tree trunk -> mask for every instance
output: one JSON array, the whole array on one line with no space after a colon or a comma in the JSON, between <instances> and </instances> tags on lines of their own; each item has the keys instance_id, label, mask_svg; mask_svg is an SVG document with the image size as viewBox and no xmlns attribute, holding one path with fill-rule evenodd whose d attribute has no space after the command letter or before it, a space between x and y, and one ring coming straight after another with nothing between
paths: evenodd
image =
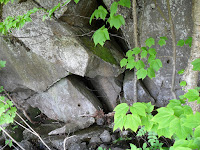
<instances>
[{"instance_id":1,"label":"tree trunk","mask_svg":"<svg viewBox=\"0 0 200 150\"><path fill-rule=\"evenodd\" d=\"M188 61L188 65L185 71L184 75L184 79L187 83L187 86L185 88L185 92L186 92L190 89L195 89L193 88L197 87L198 81L198 71L193 71L193 64L192 66L191 62L198 58L200 58L200 8L200 0L193 0L193 15L194 23L193 34L192 36L193 40L192 44L190 57ZM200 111L200 105L195 102L188 102L187 104L192 107L192 108L195 114L196 111Z\"/></svg>"}]
</instances>

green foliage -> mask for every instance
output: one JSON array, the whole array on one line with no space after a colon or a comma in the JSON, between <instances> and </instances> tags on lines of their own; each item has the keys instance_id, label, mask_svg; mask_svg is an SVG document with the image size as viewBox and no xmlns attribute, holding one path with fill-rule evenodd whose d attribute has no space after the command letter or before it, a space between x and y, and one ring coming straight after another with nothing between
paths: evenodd
<instances>
[{"instance_id":1,"label":"green foliage","mask_svg":"<svg viewBox=\"0 0 200 150\"><path fill-rule=\"evenodd\" d=\"M9 124L9 123L13 123L14 117L16 116L16 112L17 110L13 105L12 101L11 101L7 99L3 96L0 96L0 125ZM0 68L6 67L5 66L6 62L5 61L1 61L0 59ZM0 88L0 92L3 92L4 90L2 86Z\"/></svg>"},{"instance_id":2,"label":"green foliage","mask_svg":"<svg viewBox=\"0 0 200 150\"><path fill-rule=\"evenodd\" d=\"M107 24L108 22L111 28L114 27L118 30L122 25L125 25L125 21L122 15L116 15L118 7L118 5L119 5L130 8L131 4L131 1L129 0L121 0L117 2L113 2L111 5L110 11L110 15L108 19L107 20ZM107 10L102 6L99 6L98 9L95 10L91 16L90 19L89 23L91 24L94 18L99 19L99 18L105 21L108 14ZM106 30L106 36L102 36L102 33L98 30L94 33L93 37L95 36L95 38L93 38L95 44L95 45L100 44L102 46L104 45L105 41L110 40L109 34L108 31L107 33L108 29L104 29Z\"/></svg>"},{"instance_id":3,"label":"green foliage","mask_svg":"<svg viewBox=\"0 0 200 150\"><path fill-rule=\"evenodd\" d=\"M0 69L5 67L6 63L6 61L4 61L0 60Z\"/></svg>"},{"instance_id":4,"label":"green foliage","mask_svg":"<svg viewBox=\"0 0 200 150\"><path fill-rule=\"evenodd\" d=\"M192 44L192 37L188 37L185 41L183 40L179 40L177 44L177 46L181 46L180 47L184 46L184 44L188 45L190 48Z\"/></svg>"},{"instance_id":5,"label":"green foliage","mask_svg":"<svg viewBox=\"0 0 200 150\"><path fill-rule=\"evenodd\" d=\"M2 4L5 4L6 5L10 0L0 0L1 5ZM14 0L11 0L11 1L13 4Z\"/></svg>"},{"instance_id":6,"label":"green foliage","mask_svg":"<svg viewBox=\"0 0 200 150\"><path fill-rule=\"evenodd\" d=\"M184 40L179 40L177 44L177 46L181 46L180 47L184 46L185 42Z\"/></svg>"},{"instance_id":7,"label":"green foliage","mask_svg":"<svg viewBox=\"0 0 200 150\"><path fill-rule=\"evenodd\" d=\"M158 43L161 47L165 45L166 45L166 40L168 40L168 38L166 37L160 37L160 41L159 39Z\"/></svg>"},{"instance_id":8,"label":"green foliage","mask_svg":"<svg viewBox=\"0 0 200 150\"><path fill-rule=\"evenodd\" d=\"M179 75L184 73L185 70L183 69L179 70L178 73Z\"/></svg>"},{"instance_id":9,"label":"green foliage","mask_svg":"<svg viewBox=\"0 0 200 150\"><path fill-rule=\"evenodd\" d=\"M13 143L12 144L12 140L6 140L5 143L7 145L10 147L12 147Z\"/></svg>"},{"instance_id":10,"label":"green foliage","mask_svg":"<svg viewBox=\"0 0 200 150\"><path fill-rule=\"evenodd\" d=\"M187 85L186 81L181 81L180 86L184 86L183 87Z\"/></svg>"},{"instance_id":11,"label":"green foliage","mask_svg":"<svg viewBox=\"0 0 200 150\"><path fill-rule=\"evenodd\" d=\"M98 9L95 10L91 16L90 19L89 23L91 24L92 22L92 18L93 20L95 16L97 20L99 18L100 18L104 20L105 20L106 16L108 13L106 9L102 6L99 6Z\"/></svg>"},{"instance_id":12,"label":"green foliage","mask_svg":"<svg viewBox=\"0 0 200 150\"><path fill-rule=\"evenodd\" d=\"M191 63L193 66L193 70L196 71L200 71L200 58L199 58L195 60Z\"/></svg>"},{"instance_id":13,"label":"green foliage","mask_svg":"<svg viewBox=\"0 0 200 150\"><path fill-rule=\"evenodd\" d=\"M130 8L131 7L131 3L130 0L120 0L118 3L119 5Z\"/></svg>"},{"instance_id":14,"label":"green foliage","mask_svg":"<svg viewBox=\"0 0 200 150\"><path fill-rule=\"evenodd\" d=\"M117 16L114 15L112 16L108 19L109 24L110 22L110 26L112 29L113 25L117 30L123 25L125 25L125 21L123 17L120 15L115 15Z\"/></svg>"},{"instance_id":15,"label":"green foliage","mask_svg":"<svg viewBox=\"0 0 200 150\"><path fill-rule=\"evenodd\" d=\"M96 31L92 37L94 41L96 47L97 44L101 44L99 45L103 46L106 40L110 40L109 33L108 34L108 29L106 28L104 27L106 26L102 26L101 28Z\"/></svg>"},{"instance_id":16,"label":"green foliage","mask_svg":"<svg viewBox=\"0 0 200 150\"><path fill-rule=\"evenodd\" d=\"M161 63L160 59L155 59L157 54L156 49L152 48L149 48L154 45L155 45L155 40L152 38L148 38L145 43L146 43L146 47L140 47L142 48L137 47L130 50L126 53L126 57L128 58L123 58L120 63L121 68L122 67L126 67L126 69L130 69L130 70L134 68L134 66L137 70L136 75L137 75L137 79L143 79L147 76L148 76L152 79L154 76L155 78L155 71L158 71L162 66L162 61ZM148 64L147 62L146 66L142 60L135 61L135 59L134 55L140 55L142 59L143 58L148 58ZM168 39L166 37L162 37L163 41L164 40Z\"/></svg>"},{"instance_id":17,"label":"green foliage","mask_svg":"<svg viewBox=\"0 0 200 150\"><path fill-rule=\"evenodd\" d=\"M26 14L17 16L15 17L8 16L4 21L5 22L0 22L0 33L4 34L4 35L8 33L8 32L12 32L13 29L19 29L23 27L26 22L31 22L32 20L30 16L31 14L35 13L40 9L36 8L33 8L33 9L27 12Z\"/></svg>"},{"instance_id":18,"label":"green foliage","mask_svg":"<svg viewBox=\"0 0 200 150\"><path fill-rule=\"evenodd\" d=\"M155 45L155 40L154 39L150 37L151 38L148 38L145 42L146 46L150 47L149 48L154 45Z\"/></svg>"},{"instance_id":19,"label":"green foliage","mask_svg":"<svg viewBox=\"0 0 200 150\"><path fill-rule=\"evenodd\" d=\"M152 113L154 106L149 103L135 103L131 106L129 106L125 103L119 104L114 111L115 111L114 121L115 125L114 126L114 130L120 128L120 130L126 129L130 129L134 132L138 131L137 136L145 136L148 131L148 142L151 146L150 145L149 149L163 149L162 147L163 143L159 142L158 137L163 136L167 138L174 139L175 141L174 145L169 149L179 149L184 148L191 149L200 148L199 142L200 138L200 112L193 113L192 108L186 105L182 105L186 98L190 101L199 100L199 94L195 88L194 90L190 90L184 95L182 100L170 100L169 104L165 107L158 108L156 111L159 112L153 117ZM138 149L137 147L132 145L131 148ZM187 144L183 145L183 141L186 141ZM147 148L145 144L142 149ZM138 130L141 125L143 127Z\"/></svg>"}]
</instances>

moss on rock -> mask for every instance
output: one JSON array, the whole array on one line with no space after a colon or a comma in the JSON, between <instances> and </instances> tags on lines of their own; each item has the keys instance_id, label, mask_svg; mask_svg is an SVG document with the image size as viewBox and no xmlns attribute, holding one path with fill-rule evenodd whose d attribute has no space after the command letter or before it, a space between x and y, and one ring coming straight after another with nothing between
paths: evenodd
<instances>
[{"instance_id":1,"label":"moss on rock","mask_svg":"<svg viewBox=\"0 0 200 150\"><path fill-rule=\"evenodd\" d=\"M118 65L117 61L116 60L111 52L112 51L107 48L106 47L106 46L103 47L98 44L96 47L93 42L93 41L86 37L82 37L81 39L83 43L89 50L93 52L93 54L94 54L99 57L103 60L112 64Z\"/></svg>"}]
</instances>

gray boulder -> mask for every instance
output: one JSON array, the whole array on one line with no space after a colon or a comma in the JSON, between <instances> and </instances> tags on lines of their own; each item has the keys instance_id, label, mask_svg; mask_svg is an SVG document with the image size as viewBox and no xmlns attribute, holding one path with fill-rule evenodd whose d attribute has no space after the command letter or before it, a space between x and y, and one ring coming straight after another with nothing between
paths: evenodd
<instances>
[{"instance_id":1,"label":"gray boulder","mask_svg":"<svg viewBox=\"0 0 200 150\"><path fill-rule=\"evenodd\" d=\"M123 83L123 87L124 97L127 102L132 104L132 103L134 99L133 91L134 79L133 81L134 77L134 71L128 71L128 69L125 73L124 81ZM155 102L155 100L153 96L149 93L147 88L144 85L143 81L141 81L139 80L137 85L138 89L138 102L151 102L153 105Z\"/></svg>"},{"instance_id":2,"label":"gray boulder","mask_svg":"<svg viewBox=\"0 0 200 150\"><path fill-rule=\"evenodd\" d=\"M91 79L91 82L96 90L98 91L99 96L102 100L102 101L106 106L109 110L109 111L113 111L113 110L116 106L117 105L117 101L119 97L121 91L122 83L122 76L116 77L106 77L98 76L93 79Z\"/></svg>"},{"instance_id":3,"label":"gray boulder","mask_svg":"<svg viewBox=\"0 0 200 150\"><path fill-rule=\"evenodd\" d=\"M77 120L83 117L84 116L88 116L92 115L98 110L102 107L97 98L86 88L84 84L75 77L71 76L70 76L61 80L45 92L32 96L27 102L33 107L38 107L42 113L43 113L52 119L70 123L70 121Z\"/></svg>"},{"instance_id":4,"label":"gray boulder","mask_svg":"<svg viewBox=\"0 0 200 150\"><path fill-rule=\"evenodd\" d=\"M24 99L26 99L30 96L34 94L35 92L39 92L44 91L49 87L56 81L68 75L69 73L65 68L60 66L58 63L54 63L47 60L31 51L29 51L18 41L14 41L16 40L11 41L8 39L4 38L0 38L0 60L2 60L6 61L6 67L1 70L0 71L0 78L1 76L0 84L7 90L11 92L19 92L20 97Z\"/></svg>"},{"instance_id":5,"label":"gray boulder","mask_svg":"<svg viewBox=\"0 0 200 150\"><path fill-rule=\"evenodd\" d=\"M14 30L12 33L13 36L18 37L30 51L52 63L59 64L62 68L64 67L68 71L76 75L94 77L99 74L105 76L117 76L123 71L119 66L119 61L123 57L114 46L109 45L104 47L98 46L96 48L90 38L77 36L77 32L68 25L54 19L42 21L42 18L45 13L41 10L31 16L33 21L25 24L23 28L19 30ZM3 7L3 17L11 16L15 16L26 12L34 7L38 7L33 1L29 0L28 1L21 3L13 5L9 3ZM27 37L25 38L19 38L21 37Z\"/></svg>"}]
</instances>

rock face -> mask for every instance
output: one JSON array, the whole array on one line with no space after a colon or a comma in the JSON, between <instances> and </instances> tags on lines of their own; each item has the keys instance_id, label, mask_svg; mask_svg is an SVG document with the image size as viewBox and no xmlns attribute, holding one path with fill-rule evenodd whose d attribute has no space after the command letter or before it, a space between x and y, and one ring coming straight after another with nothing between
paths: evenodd
<instances>
[{"instance_id":1,"label":"rock face","mask_svg":"<svg viewBox=\"0 0 200 150\"><path fill-rule=\"evenodd\" d=\"M26 51L28 50L22 45L18 42L11 42L10 40L1 38L0 41L0 50L1 56L0 54L0 59L6 61L6 67L0 71L0 78L1 76L0 84L7 90L11 92L24 92L28 94L29 95L31 95L35 92L40 92L45 90L49 87L55 82L68 75L69 73L66 69L62 67L58 64L57 63L53 63L30 51ZM32 92L24 91L26 90L33 91L33 93Z\"/></svg>"},{"instance_id":2,"label":"rock face","mask_svg":"<svg viewBox=\"0 0 200 150\"><path fill-rule=\"evenodd\" d=\"M112 57L111 61L104 58L99 58L99 55L95 53L99 48L95 48L91 40L88 38L81 39L72 32L74 30L70 26L65 23L60 22L53 19L44 21L43 23L42 18L44 13L41 9L40 11L32 15L32 22L26 24L22 29L13 31L13 35L17 37L31 37L29 38L19 38L25 45L30 51L53 63L59 64L62 67L66 68L70 72L77 75L83 76L87 75L91 77L96 75L100 73L104 75L111 74L106 72L102 72L102 67L110 71L113 75L118 76L120 72L120 69L118 65L119 61L115 57L118 52L113 46L109 47L102 48L102 52L106 54L110 54ZM25 13L27 11L37 6L33 1L29 0L25 2L15 5L7 4L4 8L3 16L14 16ZM93 49L90 47L93 46ZM120 57L122 58L122 54Z\"/></svg>"},{"instance_id":3,"label":"rock face","mask_svg":"<svg viewBox=\"0 0 200 150\"><path fill-rule=\"evenodd\" d=\"M128 103L131 103L134 98L133 91L134 79L133 81L134 73L133 71L126 71L125 74L123 85L124 98L125 98ZM145 86L144 86L142 81L138 81L138 101L141 102L152 102L150 103L155 104L155 99L146 91L148 91Z\"/></svg>"},{"instance_id":4,"label":"rock face","mask_svg":"<svg viewBox=\"0 0 200 150\"><path fill-rule=\"evenodd\" d=\"M144 9L144 14L142 20L142 27L140 31L141 35L140 37L142 46L145 42L146 38L151 37L155 38L157 42L159 36L160 37L164 36L168 37L167 45L161 48L158 44L155 47L158 53L157 56L161 60L163 64L163 68L160 69L156 74L156 78L154 78L152 84L157 85L153 87L158 89L157 101L156 106L165 106L168 102L168 100L173 99L172 95L170 91L171 86L172 66L172 47L171 34L169 25L163 18L154 6L153 2L148 1ZM193 28L192 19L192 5L190 0L190 2L186 0L178 1L171 2L171 7L172 17L174 21L175 30L176 34L176 40L184 39L185 40L192 35L192 26ZM190 53L190 49L188 46L178 47L177 45L177 53L176 69L175 90L178 96L179 96L181 88L179 84L181 80L181 76L177 74L178 71L185 68L187 64L188 57ZM166 15L167 13L167 6L165 1L157 1L157 4ZM181 7L181 10L176 14L178 7ZM154 86L149 84L145 87L152 87ZM150 94L153 89L149 89Z\"/></svg>"},{"instance_id":5,"label":"rock face","mask_svg":"<svg viewBox=\"0 0 200 150\"><path fill-rule=\"evenodd\" d=\"M65 122L69 122L75 120L77 120L79 117L88 115L89 116L94 114L98 109L102 107L97 98L85 87L83 83L82 83L74 77L73 76L69 76L64 79L61 80L52 87L50 88L45 92L35 95L28 100L28 103L33 107L37 107L41 110L40 111L47 115L49 118L62 121Z\"/></svg>"},{"instance_id":6,"label":"rock face","mask_svg":"<svg viewBox=\"0 0 200 150\"><path fill-rule=\"evenodd\" d=\"M121 87L122 85L120 81L122 81L121 77L116 78L112 77L107 77L97 76L96 78L92 79L91 80L92 83L94 87L98 92L99 96L102 100L103 102L107 107L109 111L113 111L113 110L116 106L117 105L117 101L119 97L121 91Z\"/></svg>"},{"instance_id":7,"label":"rock face","mask_svg":"<svg viewBox=\"0 0 200 150\"><path fill-rule=\"evenodd\" d=\"M153 1L148 1L144 3L144 1L138 1L137 6L138 4L138 23L139 37L141 46L145 46L145 42L147 38L152 37L156 40L156 44L160 37L164 36L168 37L167 45L161 48L158 44L154 47L157 51L157 57L161 60L163 64L163 68L160 69L156 74L156 78L153 79L154 82L146 81L150 79L144 79L143 83L145 87L147 87L148 91L156 101L156 106L165 106L168 102L168 100L173 99L172 95L170 91L171 86L172 68L172 45L170 28L168 23L162 17ZM171 7L172 15L174 22L175 29L176 35L176 40L184 39L184 40L191 36L193 24L191 13L192 11L192 1L188 2L187 0L183 0L181 1L177 1L171 2ZM133 40L133 25L131 15L131 9L124 8L120 6L117 13L125 17L126 25L121 28L122 36L127 39L128 47L132 49L134 45ZM187 62L190 50L189 46L179 47L177 45L177 53L176 70L176 74L180 70L185 68L187 66ZM181 75L176 75L175 91L178 97L182 93L179 84L181 80ZM167 6L165 1L158 1L157 4L166 15L168 14ZM114 0L110 1L104 0L105 5L109 8ZM132 89L124 91L125 97L128 98L127 96L129 91ZM177 10L180 6L182 8L177 14ZM141 91L137 94L141 94L143 95ZM168 19L168 16L165 17Z\"/></svg>"},{"instance_id":8,"label":"rock face","mask_svg":"<svg viewBox=\"0 0 200 150\"><path fill-rule=\"evenodd\" d=\"M119 31L109 30L123 37L119 38L111 37L111 40L106 42L104 48L99 45L95 46L91 38L94 31L99 26L106 23L94 20L92 27L88 24L90 16L98 5L104 3L109 11L112 2L120 0L105 0L101 1L91 0L82 0L77 4L72 0L68 4L55 12L52 17L42 21L43 15L47 13L42 8L36 13L31 15L32 21L27 23L19 30L13 30L8 36L12 38L0 37L0 60L6 61L6 67L0 70L0 83L11 95L17 102L15 103L26 109L31 106L38 111L36 115L32 114L28 116L33 118L40 113L41 124L38 124L37 131L52 148L63 149L63 141L67 139L66 146L67 149L95 149L101 145L108 149L107 144L119 138L117 133L113 134L100 126L105 125L113 127L112 118L106 117L104 113L111 112L120 101L123 95L127 103L132 102L133 98L133 72L121 69L119 63L127 49L134 49L132 9L124 8L120 6L117 13L122 15L125 19L126 23ZM138 26L140 45L144 46L145 40L150 37L154 37L157 43L159 37L165 36L168 37L167 45L162 47L155 45L157 52L157 57L163 62L163 67L156 73L156 77L152 80L148 77L138 82L138 102L150 102L158 106L165 106L169 100L173 98L170 90L171 86L172 66L172 46L171 35L169 25L162 17L157 9L157 6L151 1L137 0L138 12ZM192 2L187 0L176 0L170 3L176 32L176 40L185 39L191 35L192 31ZM0 19L4 19L8 16L15 16L24 14L30 9L43 7L45 9L50 9L59 3L63 4L67 0L15 0L13 4L9 3L0 7ZM177 53L176 72L186 67L190 51L189 47L185 46L183 47L177 47ZM20 144L29 149L38 149L42 144L35 148L31 141L38 139L24 132L24 140ZM181 75L176 75L175 91L178 96L184 93L179 85L181 79ZM167 14L166 0L156 1L162 11ZM78 130L84 134L75 134L69 138L64 135L58 136L58 134L70 134ZM88 130L91 125L95 124L95 120L98 127L93 131ZM58 124L52 124L55 119ZM31 113L31 109L28 109L27 113Z\"/></svg>"}]
</instances>

